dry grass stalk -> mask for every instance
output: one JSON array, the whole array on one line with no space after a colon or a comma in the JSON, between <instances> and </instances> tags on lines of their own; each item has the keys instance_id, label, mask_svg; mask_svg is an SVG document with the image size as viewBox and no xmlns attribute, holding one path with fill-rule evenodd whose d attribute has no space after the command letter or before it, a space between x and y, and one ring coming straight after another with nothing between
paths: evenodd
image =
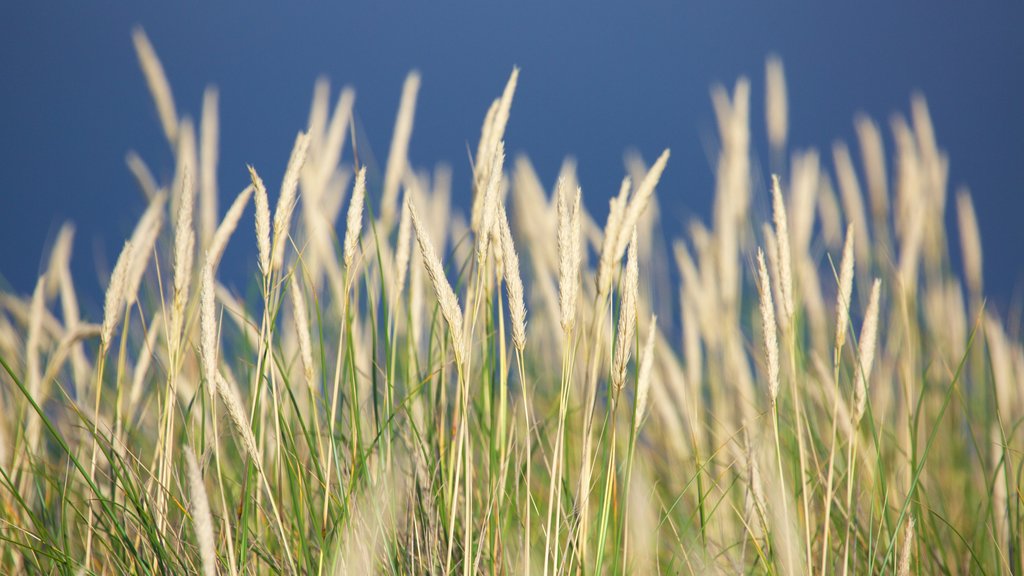
<instances>
[{"instance_id":1,"label":"dry grass stalk","mask_svg":"<svg viewBox=\"0 0 1024 576\"><path fill-rule=\"evenodd\" d=\"M524 299L524 289L520 273L519 260L511 233L506 212L502 204L499 208L499 221L500 239L503 256L504 276L509 304L510 315L512 322L512 336L513 344L520 353L524 352L526 340L526 313Z\"/></svg>"},{"instance_id":2,"label":"dry grass stalk","mask_svg":"<svg viewBox=\"0 0 1024 576\"><path fill-rule=\"evenodd\" d=\"M219 93L215 87L208 87L204 92L201 121L200 125L199 156L200 236L202 249L208 249L217 226L218 206L217 170L218 159L219 123L218 107Z\"/></svg>"},{"instance_id":3,"label":"dry grass stalk","mask_svg":"<svg viewBox=\"0 0 1024 576\"><path fill-rule=\"evenodd\" d=\"M283 264L284 251L288 242L290 225L297 200L297 195L300 173L305 161L309 145L309 135L300 132L297 136L286 169L281 188L281 193L275 210L274 218L272 266L274 271L280 271Z\"/></svg>"},{"instance_id":4,"label":"dry grass stalk","mask_svg":"<svg viewBox=\"0 0 1024 576\"><path fill-rule=\"evenodd\" d=\"M473 218L472 223L479 222L479 227L473 230L477 237L476 247L477 261L482 266L486 259L490 237L494 225L497 207L501 201L499 197L503 172L504 156L504 142L500 141L491 156L492 160L489 172L489 176L480 207L479 219Z\"/></svg>"},{"instance_id":5,"label":"dry grass stalk","mask_svg":"<svg viewBox=\"0 0 1024 576\"><path fill-rule=\"evenodd\" d=\"M346 269L351 271L358 249L362 225L366 188L366 166L360 168L354 185L352 197L348 209L346 223L346 231L343 248L343 258Z\"/></svg>"},{"instance_id":6,"label":"dry grass stalk","mask_svg":"<svg viewBox=\"0 0 1024 576\"><path fill-rule=\"evenodd\" d=\"M780 153L785 148L788 124L787 92L783 65L781 59L775 55L770 55L766 62L766 115L768 139L772 149Z\"/></svg>"},{"instance_id":7,"label":"dry grass stalk","mask_svg":"<svg viewBox=\"0 0 1024 576\"><path fill-rule=\"evenodd\" d=\"M759 278L760 306L768 372L769 397L774 406L776 402L779 390L779 375L780 371L779 356L779 349L774 306L772 299L770 282L763 251L759 248L757 256Z\"/></svg>"},{"instance_id":8,"label":"dry grass stalk","mask_svg":"<svg viewBox=\"0 0 1024 576\"><path fill-rule=\"evenodd\" d=\"M786 209L777 175L772 175L773 216L778 250L780 291L782 295L782 301L786 325L792 319L794 311L793 295L792 254L790 246L790 238L787 221Z\"/></svg>"},{"instance_id":9,"label":"dry grass stalk","mask_svg":"<svg viewBox=\"0 0 1024 576\"><path fill-rule=\"evenodd\" d=\"M308 313L302 287L298 281L298 275L293 273L293 279L291 287L293 314L299 345L300 354L305 380L309 386L313 386L315 368L313 357Z\"/></svg>"},{"instance_id":10,"label":"dry grass stalk","mask_svg":"<svg viewBox=\"0 0 1024 576\"><path fill-rule=\"evenodd\" d=\"M390 231L398 208L398 195L400 182L408 163L408 148L412 133L416 101L420 83L420 76L418 72L413 71L407 77L404 83L398 112L386 166L381 204L382 210L381 217L386 226L386 230Z\"/></svg>"},{"instance_id":11,"label":"dry grass stalk","mask_svg":"<svg viewBox=\"0 0 1024 576\"><path fill-rule=\"evenodd\" d=\"M957 211L961 249L964 270L969 290L972 298L979 298L982 293L983 276L982 271L982 258L981 237L976 215L970 193L967 189L961 189L957 194Z\"/></svg>"},{"instance_id":12,"label":"dry grass stalk","mask_svg":"<svg viewBox=\"0 0 1024 576\"><path fill-rule=\"evenodd\" d=\"M214 530L208 498L199 464L191 449L185 449L185 457L187 465L189 488L192 499L190 509L197 541L200 551L204 576L215 576L217 573Z\"/></svg>"},{"instance_id":13,"label":"dry grass stalk","mask_svg":"<svg viewBox=\"0 0 1024 576\"><path fill-rule=\"evenodd\" d=\"M177 138L178 120L171 89L163 68L147 36L141 27L135 27L132 32L133 40L140 64L156 106L158 115L165 134L172 148L176 147Z\"/></svg>"},{"instance_id":14,"label":"dry grass stalk","mask_svg":"<svg viewBox=\"0 0 1024 576\"><path fill-rule=\"evenodd\" d=\"M254 188L250 184L242 190L231 205L214 234L208 248L207 259L214 267L218 265L229 240L235 231Z\"/></svg>"},{"instance_id":15,"label":"dry grass stalk","mask_svg":"<svg viewBox=\"0 0 1024 576\"><path fill-rule=\"evenodd\" d=\"M125 244L116 263L105 295L104 314L101 336L101 347L105 350L109 348L115 327L119 323L124 311L126 285L128 272L134 257L134 250L130 239Z\"/></svg>"},{"instance_id":16,"label":"dry grass stalk","mask_svg":"<svg viewBox=\"0 0 1024 576\"><path fill-rule=\"evenodd\" d=\"M466 344L463 323L463 315L457 298L445 274L443 266L434 249L425 227L421 222L414 205L409 205L413 224L424 264L432 284L443 315L449 327L451 333L457 359L461 366L466 356Z\"/></svg>"},{"instance_id":17,"label":"dry grass stalk","mask_svg":"<svg viewBox=\"0 0 1024 576\"><path fill-rule=\"evenodd\" d=\"M619 321L617 328L612 373L612 382L616 389L621 389L625 382L635 328L637 311L638 287L638 278L639 277L636 232L634 228L628 250L627 263L624 277L622 283Z\"/></svg>"},{"instance_id":18,"label":"dry grass stalk","mask_svg":"<svg viewBox=\"0 0 1024 576\"><path fill-rule=\"evenodd\" d=\"M576 301L578 296L581 258L581 189L577 187L574 198L570 200L570 192L565 185L565 181L560 178L556 191L557 196L559 267L559 288L561 319L561 325L564 332L568 333L574 324L576 316Z\"/></svg>"},{"instance_id":19,"label":"dry grass stalk","mask_svg":"<svg viewBox=\"0 0 1024 576\"><path fill-rule=\"evenodd\" d=\"M255 223L258 251L258 260L261 271L266 277L270 272L271 238L271 221L268 194L261 178L253 167L249 164L248 168L254 192L255 206Z\"/></svg>"},{"instance_id":20,"label":"dry grass stalk","mask_svg":"<svg viewBox=\"0 0 1024 576\"><path fill-rule=\"evenodd\" d=\"M910 572L915 536L915 521L913 515L908 515L905 525L903 543L896 572L897 576L909 576Z\"/></svg>"},{"instance_id":21,"label":"dry grass stalk","mask_svg":"<svg viewBox=\"0 0 1024 576\"><path fill-rule=\"evenodd\" d=\"M849 223L848 227L841 260L836 308L837 312L835 350L840 351L846 342L847 326L849 319L849 310L852 292L854 271L854 225Z\"/></svg>"},{"instance_id":22,"label":"dry grass stalk","mask_svg":"<svg viewBox=\"0 0 1024 576\"><path fill-rule=\"evenodd\" d=\"M655 340L657 333L657 316L652 315L639 367L637 384L636 411L634 423L634 431L638 430L645 413L651 386L654 362Z\"/></svg>"},{"instance_id":23,"label":"dry grass stalk","mask_svg":"<svg viewBox=\"0 0 1024 576\"><path fill-rule=\"evenodd\" d=\"M859 356L856 371L854 393L854 422L859 423L866 409L868 381L874 360L876 350L879 315L881 280L877 278L873 284L868 306L865 313L865 317L858 343L859 349Z\"/></svg>"}]
</instances>

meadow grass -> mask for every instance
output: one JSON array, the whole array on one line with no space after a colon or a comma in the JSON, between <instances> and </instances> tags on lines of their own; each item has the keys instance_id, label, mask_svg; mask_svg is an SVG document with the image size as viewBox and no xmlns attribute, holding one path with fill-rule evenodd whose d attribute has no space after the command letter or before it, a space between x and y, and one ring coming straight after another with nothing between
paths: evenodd
<instances>
[{"instance_id":1,"label":"meadow grass","mask_svg":"<svg viewBox=\"0 0 1024 576\"><path fill-rule=\"evenodd\" d=\"M344 88L332 108L329 84L317 82L308 124L297 136L279 191L267 188L254 165L224 216L219 213L217 91L206 91L198 132L178 111L155 51L139 29L135 45L177 168L170 182L159 183L136 154L128 162L149 204L110 274L102 319L82 318L70 268L73 226L62 227L32 295L0 294L0 573L65 574L407 574L898 573L996 573L1024 571L1024 519L1019 492L1024 349L1009 326L985 307L980 232L968 191L956 193L957 230L946 228L948 158L939 147L923 97L912 97L909 118L896 115L888 152L879 126L858 116L859 165L844 142L833 146L833 172L816 150L788 154L786 85L781 61L768 58L766 100L771 171L756 169L750 143L750 82L711 90L720 135L712 222L690 221L684 238L665 241L656 190L670 157L667 149L649 166L634 156L603 225L586 208L605 199L579 188L572 162L566 162L550 194L525 157L506 158L504 136L520 81L518 68L486 112L470 181L454 183L447 169L418 170L407 161L420 77L412 72L405 83L386 166L368 171L350 140L355 92ZM217 279L228 241L256 249L250 296L243 297ZM452 185L472 187L472 210L465 216L450 202ZM252 201L255 238L235 232ZM957 279L950 253L960 251L966 282Z\"/></svg>"}]
</instances>

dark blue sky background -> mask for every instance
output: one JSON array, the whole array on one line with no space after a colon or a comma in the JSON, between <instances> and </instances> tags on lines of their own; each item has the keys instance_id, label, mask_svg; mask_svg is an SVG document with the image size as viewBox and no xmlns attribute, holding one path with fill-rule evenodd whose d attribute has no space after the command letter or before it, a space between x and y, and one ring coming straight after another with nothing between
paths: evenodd
<instances>
[{"instance_id":1,"label":"dark blue sky background","mask_svg":"<svg viewBox=\"0 0 1024 576\"><path fill-rule=\"evenodd\" d=\"M462 206L469 179L467 143L474 149L486 107L500 92L513 65L523 68L506 139L510 153L527 152L546 183L551 183L565 154L576 155L586 203L601 216L623 173L622 152L634 147L650 162L666 146L674 151L659 193L670 227L696 216L709 218L713 176L709 155L716 134L708 87L717 81L730 86L741 73L750 76L754 166L768 169L763 117L763 59L772 51L784 59L790 98L790 144L798 148L818 147L831 168L831 143L838 137L854 143L852 117L862 110L884 125L889 149L888 118L895 112L908 112L910 93L920 89L928 99L940 145L950 154L950 185L968 184L973 191L983 236L988 291L1005 304L1024 277L1024 168L1024 3L882 2L835 3L647 2L628 8L609 2L387 2L359 6L310 2L276 3L187 2L184 9L154 2L11 3L3 11L0 30L0 277L20 292L30 292L49 241L66 218L77 222L74 270L80 290L93 295L87 314L99 305L98 270L106 270L144 205L123 160L128 149L136 149L164 183L174 168L131 43L131 26L141 24L156 48L170 80L180 113L198 117L204 85L215 83L220 88L221 146L219 182L223 203L246 184L245 163L253 163L276 189L296 131L305 127L314 79L324 73L332 79L332 97L342 83L354 86L362 153L385 158L403 79L411 68L423 75L410 155L416 167L450 162ZM253 250L246 245L228 254L247 259Z\"/></svg>"}]
</instances>

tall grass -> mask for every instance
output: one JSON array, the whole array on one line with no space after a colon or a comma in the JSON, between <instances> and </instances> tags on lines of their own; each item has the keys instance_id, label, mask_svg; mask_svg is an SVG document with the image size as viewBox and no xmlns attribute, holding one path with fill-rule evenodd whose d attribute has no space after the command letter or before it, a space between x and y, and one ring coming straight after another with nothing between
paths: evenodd
<instances>
[{"instance_id":1,"label":"tall grass","mask_svg":"<svg viewBox=\"0 0 1024 576\"><path fill-rule=\"evenodd\" d=\"M649 168L635 157L602 227L586 208L606 199L580 187L568 162L550 195L525 157L505 158L505 126L513 120L518 68L487 111L473 163L471 212L450 205L450 172L416 170L408 156L420 76L406 80L386 167L364 166L350 134L355 92L345 88L332 109L327 82L317 83L308 125L297 135L279 192L266 187L255 166L234 184L239 193L223 217L217 212L217 92L205 94L198 144L190 120L180 117L156 53L139 29L134 42L177 168L169 183L160 183L136 154L128 162L150 204L109 276L103 318L82 318L70 270L73 227L63 228L32 296L0 295L0 573L571 574L616 573L988 573L1024 571L1020 491L1023 349L1016 333L985 306L979 227L967 190L956 194L957 230L946 229L948 158L938 145L923 97L912 98L909 119L897 116L888 153L881 129L868 118L857 118L859 166L845 143L835 143L832 168L815 150L785 155L788 105L781 61L768 59L766 95L772 174L752 168L749 81L711 91L720 134L713 221L693 221L672 245L679 274L670 271L655 189L670 157L666 149ZM228 240L257 254L248 297L217 280ZM959 238L967 283L960 282L950 261ZM253 199L255 227L238 226ZM663 286L678 288L679 302L667 302Z\"/></svg>"}]
</instances>

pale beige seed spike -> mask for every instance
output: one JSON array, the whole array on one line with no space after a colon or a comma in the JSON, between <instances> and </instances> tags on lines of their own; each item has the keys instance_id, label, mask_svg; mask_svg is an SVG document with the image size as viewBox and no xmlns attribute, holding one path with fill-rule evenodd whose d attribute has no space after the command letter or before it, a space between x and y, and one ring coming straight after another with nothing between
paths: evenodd
<instances>
[{"instance_id":1,"label":"pale beige seed spike","mask_svg":"<svg viewBox=\"0 0 1024 576\"><path fill-rule=\"evenodd\" d=\"M773 150L781 153L785 148L788 128L788 111L787 90L782 60L775 54L768 56L766 63L766 118L769 143Z\"/></svg>"},{"instance_id":2,"label":"pale beige seed spike","mask_svg":"<svg viewBox=\"0 0 1024 576\"><path fill-rule=\"evenodd\" d=\"M970 192L965 188L961 188L957 194L957 212L963 265L968 287L973 298L979 298L982 293L983 273L982 275L983 266L981 240L977 219Z\"/></svg>"},{"instance_id":3,"label":"pale beige seed spike","mask_svg":"<svg viewBox=\"0 0 1024 576\"><path fill-rule=\"evenodd\" d=\"M794 314L792 270L790 242L785 204L783 200L778 175L772 175L773 214L778 250L780 282L780 286L783 297L783 307L788 324Z\"/></svg>"},{"instance_id":4,"label":"pale beige seed spike","mask_svg":"<svg viewBox=\"0 0 1024 576\"><path fill-rule=\"evenodd\" d=\"M866 116L858 115L855 119L855 128L858 135L870 199L873 213L877 221L884 221L888 213L888 197L885 155L881 133L876 123Z\"/></svg>"},{"instance_id":5,"label":"pale beige seed spike","mask_svg":"<svg viewBox=\"0 0 1024 576\"><path fill-rule=\"evenodd\" d=\"M209 246L207 258L216 267L219 263L228 242L235 231L254 188L251 184L241 191L228 210L214 234Z\"/></svg>"},{"instance_id":6,"label":"pale beige seed spike","mask_svg":"<svg viewBox=\"0 0 1024 576\"><path fill-rule=\"evenodd\" d=\"M564 332L569 331L573 326L576 316L576 302L578 292L581 254L580 207L581 190L577 188L573 198L569 198L571 193L565 184L565 180L560 178L556 189L558 222L559 286L561 325Z\"/></svg>"},{"instance_id":7,"label":"pale beige seed spike","mask_svg":"<svg viewBox=\"0 0 1024 576\"><path fill-rule=\"evenodd\" d=\"M129 239L125 244L116 263L105 295L104 316L101 333L101 347L104 351L109 348L115 327L119 323L124 311L124 294L128 271L134 256L132 243Z\"/></svg>"},{"instance_id":8,"label":"pale beige seed spike","mask_svg":"<svg viewBox=\"0 0 1024 576\"><path fill-rule=\"evenodd\" d=\"M411 201L409 196L410 191L407 187L406 192L406 197L402 208L396 241L395 256L395 285L393 289L396 300L404 289L411 253L411 214L409 206Z\"/></svg>"},{"instance_id":9,"label":"pale beige seed spike","mask_svg":"<svg viewBox=\"0 0 1024 576\"><path fill-rule=\"evenodd\" d=\"M609 214L605 226L597 277L598 290L600 294L607 294L611 287L612 269L621 258L621 254L615 257L618 239L622 225L627 200L632 181L626 176L621 183L619 194L609 202Z\"/></svg>"},{"instance_id":10,"label":"pale beige seed spike","mask_svg":"<svg viewBox=\"0 0 1024 576\"><path fill-rule=\"evenodd\" d=\"M176 148L178 124L178 119L170 86L162 66L147 36L141 27L134 27L132 34L133 40L142 71L145 77L156 106L158 115L165 134L172 148Z\"/></svg>"},{"instance_id":11,"label":"pale beige seed spike","mask_svg":"<svg viewBox=\"0 0 1024 576\"><path fill-rule=\"evenodd\" d=\"M50 300L55 297L59 288L62 270L69 266L74 238L75 225L66 221L61 227L55 240L51 251L47 269L44 275L46 279L45 288L46 299Z\"/></svg>"},{"instance_id":12,"label":"pale beige seed spike","mask_svg":"<svg viewBox=\"0 0 1024 576\"><path fill-rule=\"evenodd\" d=\"M382 219L389 231L397 211L399 185L408 163L408 148L411 137L414 122L416 101L420 83L420 76L417 71L413 71L408 74L404 83L393 135L387 161L382 194Z\"/></svg>"},{"instance_id":13,"label":"pale beige seed spike","mask_svg":"<svg viewBox=\"0 0 1024 576\"><path fill-rule=\"evenodd\" d=\"M229 416L241 439L244 450L252 460L258 472L262 475L264 470L257 443L249 423L248 416L235 390L225 379L223 375L217 373L214 387L226 408Z\"/></svg>"},{"instance_id":14,"label":"pale beige seed spike","mask_svg":"<svg viewBox=\"0 0 1024 576\"><path fill-rule=\"evenodd\" d=\"M259 267L265 276L270 273L271 232L269 202L267 191L261 178L253 167L249 164L248 168L254 191L255 209L255 225L257 238Z\"/></svg>"},{"instance_id":15,"label":"pale beige seed spike","mask_svg":"<svg viewBox=\"0 0 1024 576\"><path fill-rule=\"evenodd\" d=\"M191 283L195 246L195 235L193 226L194 200L195 195L189 166L185 166L181 183L182 187L180 195L177 218L175 224L174 265L174 275L175 305L183 309L188 297L188 288Z\"/></svg>"},{"instance_id":16,"label":"pale beige seed spike","mask_svg":"<svg viewBox=\"0 0 1024 576\"><path fill-rule=\"evenodd\" d=\"M636 412L634 424L634 431L638 430L645 413L648 397L650 392L653 368L655 347L655 340L657 333L657 316L652 315L639 367L638 378L636 404Z\"/></svg>"},{"instance_id":17,"label":"pale beige seed spike","mask_svg":"<svg viewBox=\"0 0 1024 576\"><path fill-rule=\"evenodd\" d=\"M628 234L637 224L650 202L655 189L665 168L670 155L670 149L665 149L649 170L634 192L624 212L613 260L619 260L625 251L630 238Z\"/></svg>"},{"instance_id":18,"label":"pale beige seed spike","mask_svg":"<svg viewBox=\"0 0 1024 576\"><path fill-rule=\"evenodd\" d=\"M482 211L480 217L480 228L473 231L477 236L477 254L478 262L483 263L486 257L489 244L490 233L493 229L500 192L504 160L504 142L499 142L494 151L487 185L481 207Z\"/></svg>"},{"instance_id":19,"label":"pale beige seed spike","mask_svg":"<svg viewBox=\"0 0 1024 576\"><path fill-rule=\"evenodd\" d=\"M879 315L881 280L875 279L858 342L859 350L859 355L855 378L854 397L854 424L859 423L866 409L868 381L874 360L877 338Z\"/></svg>"},{"instance_id":20,"label":"pale beige seed spike","mask_svg":"<svg viewBox=\"0 0 1024 576\"><path fill-rule=\"evenodd\" d=\"M296 137L295 143L286 169L281 188L281 193L275 210L274 221L272 267L275 271L280 271L283 264L284 252L288 242L290 225L297 200L297 193L300 173L306 157L309 145L309 136L300 132Z\"/></svg>"},{"instance_id":21,"label":"pale beige seed spike","mask_svg":"<svg viewBox=\"0 0 1024 576\"><path fill-rule=\"evenodd\" d=\"M430 240L426 228L421 222L414 205L410 203L410 210L413 224L424 264L433 286L435 294L452 335L457 361L461 364L466 356L466 344L463 326L463 318L461 309L456 296L449 283L440 260L436 253Z\"/></svg>"},{"instance_id":22,"label":"pale beige seed spike","mask_svg":"<svg viewBox=\"0 0 1024 576\"><path fill-rule=\"evenodd\" d=\"M835 345L836 351L841 350L845 343L847 332L854 274L854 224L849 224L847 230L840 267L837 301L836 305L837 309L836 336Z\"/></svg>"},{"instance_id":23,"label":"pale beige seed spike","mask_svg":"<svg viewBox=\"0 0 1024 576\"><path fill-rule=\"evenodd\" d=\"M298 276L293 276L293 281L291 287L293 314L299 345L300 355L305 379L308 386L313 387L315 367L313 360L308 313L302 287L298 281Z\"/></svg>"},{"instance_id":24,"label":"pale beige seed spike","mask_svg":"<svg viewBox=\"0 0 1024 576\"><path fill-rule=\"evenodd\" d=\"M218 348L217 337L218 333L215 300L215 270L208 259L202 270L200 294L201 355L203 374L208 384L211 393L217 385L217 354Z\"/></svg>"},{"instance_id":25,"label":"pale beige seed spike","mask_svg":"<svg viewBox=\"0 0 1024 576\"><path fill-rule=\"evenodd\" d=\"M185 452L188 473L189 489L191 497L191 503L190 508L200 554L204 576L216 576L217 572L216 565L215 540L212 518L207 494L199 465L191 449L186 447Z\"/></svg>"},{"instance_id":26,"label":"pale beige seed spike","mask_svg":"<svg viewBox=\"0 0 1024 576\"><path fill-rule=\"evenodd\" d=\"M909 576L915 537L915 521L913 515L908 515L905 526L903 543L896 574L899 576Z\"/></svg>"},{"instance_id":27,"label":"pale beige seed spike","mask_svg":"<svg viewBox=\"0 0 1024 576\"><path fill-rule=\"evenodd\" d=\"M759 278L760 306L768 372L769 397L773 405L776 403L779 390L779 353L777 331L774 308L771 292L771 286L763 252L759 247L757 257Z\"/></svg>"},{"instance_id":28,"label":"pale beige seed spike","mask_svg":"<svg viewBox=\"0 0 1024 576\"><path fill-rule=\"evenodd\" d=\"M623 279L619 320L616 336L612 378L614 386L620 389L625 382L633 336L635 329L637 309L638 287L638 255L636 233L634 229L629 246L625 275Z\"/></svg>"},{"instance_id":29,"label":"pale beige seed spike","mask_svg":"<svg viewBox=\"0 0 1024 576\"><path fill-rule=\"evenodd\" d=\"M218 206L217 176L219 129L219 119L218 106L219 94L217 88L212 86L205 89L200 125L199 158L200 234L202 249L208 249L217 226Z\"/></svg>"},{"instance_id":30,"label":"pale beige seed spike","mask_svg":"<svg viewBox=\"0 0 1024 576\"><path fill-rule=\"evenodd\" d=\"M161 192L151 203L137 225L133 233L131 240L135 249L133 260L126 277L125 290L125 303L130 305L136 302L141 281L159 235L164 219L164 205L166 196Z\"/></svg>"},{"instance_id":31,"label":"pale beige seed spike","mask_svg":"<svg viewBox=\"0 0 1024 576\"><path fill-rule=\"evenodd\" d=\"M135 178L137 183L147 199L151 199L156 195L158 188L156 181L152 173L146 164L136 152L130 150L126 155L125 162Z\"/></svg>"},{"instance_id":32,"label":"pale beige seed spike","mask_svg":"<svg viewBox=\"0 0 1024 576\"><path fill-rule=\"evenodd\" d=\"M359 245L359 239L362 227L362 219L365 200L366 186L366 169L364 165L358 172L348 210L346 221L346 232L344 240L343 257L346 269L350 271L354 262Z\"/></svg>"},{"instance_id":33,"label":"pale beige seed spike","mask_svg":"<svg viewBox=\"0 0 1024 576\"><path fill-rule=\"evenodd\" d=\"M833 146L833 155L843 208L847 221L854 226L858 231L855 243L856 257L863 262L868 262L871 250L871 246L867 215L865 210L862 192L855 172L848 148L845 143L837 141Z\"/></svg>"},{"instance_id":34,"label":"pale beige seed spike","mask_svg":"<svg viewBox=\"0 0 1024 576\"><path fill-rule=\"evenodd\" d=\"M524 352L526 340L526 313L524 299L524 290L521 278L519 260L511 233L505 209L501 204L499 214L499 225L500 239L503 256L504 276L509 303L510 316L512 321L512 342L519 352Z\"/></svg>"}]
</instances>

